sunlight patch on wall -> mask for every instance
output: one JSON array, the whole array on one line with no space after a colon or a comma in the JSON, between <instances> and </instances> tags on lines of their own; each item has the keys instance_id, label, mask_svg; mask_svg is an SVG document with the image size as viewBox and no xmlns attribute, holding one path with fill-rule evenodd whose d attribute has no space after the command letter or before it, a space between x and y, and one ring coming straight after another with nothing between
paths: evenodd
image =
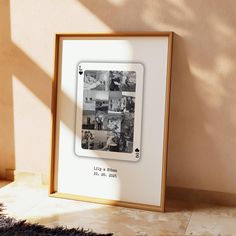
<instances>
[{"instance_id":1,"label":"sunlight patch on wall","mask_svg":"<svg viewBox=\"0 0 236 236\"><path fill-rule=\"evenodd\" d=\"M229 26L229 25L222 21L222 19L221 19L215 15L210 15L208 19L209 24L213 30L214 30L216 34L215 33L216 38L221 36L230 40L231 39L235 36L234 26L233 28ZM222 41L221 42L222 44Z\"/></svg>"},{"instance_id":2,"label":"sunlight patch on wall","mask_svg":"<svg viewBox=\"0 0 236 236\"><path fill-rule=\"evenodd\" d=\"M189 35L189 31L187 27L184 27L187 22L188 26L193 20L194 18L194 14L192 10L188 7L185 5L187 4L182 1L146 1L145 3L145 7L143 8L143 12L141 16L143 21L152 27L157 29L160 31L173 31L177 32L183 36L187 36Z\"/></svg>"},{"instance_id":3,"label":"sunlight patch on wall","mask_svg":"<svg viewBox=\"0 0 236 236\"><path fill-rule=\"evenodd\" d=\"M42 161L42 157L49 157L50 143L50 136L46 136L45 132L50 129L50 114L48 111L49 108L36 97L17 77L13 76L13 105L14 115L15 153L16 169L26 171L33 172L45 172L48 168L47 163Z\"/></svg>"},{"instance_id":4,"label":"sunlight patch on wall","mask_svg":"<svg viewBox=\"0 0 236 236\"><path fill-rule=\"evenodd\" d=\"M215 60L215 71L218 72L220 77L224 80L224 79L228 79L228 77L230 74L234 74L235 66L234 61L231 60L228 56L224 55L220 56L218 56Z\"/></svg>"},{"instance_id":5,"label":"sunlight patch on wall","mask_svg":"<svg viewBox=\"0 0 236 236\"><path fill-rule=\"evenodd\" d=\"M190 20L194 20L194 17L195 15L191 7L187 6L186 1L184 0L177 0L179 1L173 0L168 0L166 6L167 8L168 6L171 7L173 9L175 9L176 13L178 10L179 14L178 12L179 19L181 15L183 19L183 15ZM167 9L168 11L168 8Z\"/></svg>"},{"instance_id":6,"label":"sunlight patch on wall","mask_svg":"<svg viewBox=\"0 0 236 236\"><path fill-rule=\"evenodd\" d=\"M122 6L128 1L126 0L108 0L110 3L118 7Z\"/></svg>"},{"instance_id":7,"label":"sunlight patch on wall","mask_svg":"<svg viewBox=\"0 0 236 236\"><path fill-rule=\"evenodd\" d=\"M72 33L97 32L112 31L107 25L91 12L77 0L58 1L54 0L50 1L39 1L21 0L23 1L12 0L10 2L11 16L11 26L12 42L18 47L35 63L46 73L52 78L53 73L55 33Z\"/></svg>"},{"instance_id":8,"label":"sunlight patch on wall","mask_svg":"<svg viewBox=\"0 0 236 236\"><path fill-rule=\"evenodd\" d=\"M223 97L226 93L225 89L223 87L220 82L220 78L218 74L213 70L204 69L201 67L197 66L192 64L191 66L190 64L190 70L194 76L198 81L194 81L195 83L196 91L198 91L198 95L204 99L204 102L210 106L214 108L217 108L221 106L223 101Z\"/></svg>"}]
</instances>

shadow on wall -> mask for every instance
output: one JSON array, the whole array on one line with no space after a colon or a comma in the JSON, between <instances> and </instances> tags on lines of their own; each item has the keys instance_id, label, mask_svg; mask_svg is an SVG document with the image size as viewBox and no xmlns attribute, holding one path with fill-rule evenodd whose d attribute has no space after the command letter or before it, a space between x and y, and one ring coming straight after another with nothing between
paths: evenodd
<instances>
[{"instance_id":1,"label":"shadow on wall","mask_svg":"<svg viewBox=\"0 0 236 236\"><path fill-rule=\"evenodd\" d=\"M1 76L0 91L1 96L0 105L1 116L3 117L0 128L0 137L2 137L0 143L0 163L4 163L0 165L0 177L5 178L5 169L15 169L15 142L14 121L13 87L13 77L17 77L38 99L50 109L51 105L51 98L52 78L35 63L30 57L11 41L10 8L9 1L0 1L0 30L5 33L0 36L0 72ZM68 109L74 109L74 105L70 98L65 94L62 95ZM64 115L61 120L67 125L69 129L74 130L74 124L71 124ZM25 144L26 152L29 147L26 140ZM41 119L32 121L36 125ZM33 139L37 138L37 134L31 138Z\"/></svg>"},{"instance_id":2,"label":"shadow on wall","mask_svg":"<svg viewBox=\"0 0 236 236\"><path fill-rule=\"evenodd\" d=\"M235 51L236 46L235 37L236 31L235 25L236 17L233 11L236 3L232 0L224 2L211 0L189 1L140 1L130 0L116 1L100 0L95 2L91 0L79 0L87 9L115 31L174 31L176 34L174 38L174 49L172 75L172 83L169 150L168 173L168 185L231 192L236 183L231 180L236 178L234 167L236 163L234 162L236 135L235 137L236 125L235 119L236 115L235 107L236 101L235 97L236 87L233 81L236 70L234 65L236 60Z\"/></svg>"},{"instance_id":3,"label":"shadow on wall","mask_svg":"<svg viewBox=\"0 0 236 236\"><path fill-rule=\"evenodd\" d=\"M0 171L0 177L5 177L5 169L15 169L15 150L14 115L13 92L13 76L17 77L34 95L50 109L51 105L51 94L52 78L45 72L26 54L16 45L11 41L10 10L10 6L9 1L0 1L0 30L5 33L0 36L0 65L1 83L0 92L1 96L0 109L3 117L0 128L0 137L2 137L0 143L0 148L1 152L0 159L1 166ZM63 95L68 107L74 106L70 100L66 95ZM37 121L32 121L36 126L40 119ZM73 125L69 124L69 128L73 130ZM33 139L37 138L37 134L31 138ZM26 152L29 147L26 142ZM66 120L63 123L68 124Z\"/></svg>"},{"instance_id":4,"label":"shadow on wall","mask_svg":"<svg viewBox=\"0 0 236 236\"><path fill-rule=\"evenodd\" d=\"M236 71L234 64L236 60L235 51L236 45L234 41L236 16L232 11L235 5L233 0L226 0L227 4L220 1L208 0L206 4L204 0L196 1L141 1L129 0L117 1L99 0L95 2L91 0L81 0L77 2L85 7L114 31L173 31L177 34L174 38L174 51L173 60L171 112L168 178L169 185L217 190L230 191L234 182L230 179L235 179L234 158L236 137L235 136L236 127L235 96L236 88L232 81ZM0 128L0 145L1 154L0 159L1 164L4 168L15 169L15 139L12 80L14 75L39 99L49 108L51 103L51 77L36 64L30 57L11 41L10 8L9 1L0 1L0 30L5 33L0 35L0 72L1 76L0 91L1 96L0 109L2 118ZM73 108L73 102L64 94L67 106ZM74 125L64 118L63 122L73 131ZM4 170L1 166L0 176L4 176ZM227 168L227 173L221 170ZM25 146L27 151L27 142Z\"/></svg>"},{"instance_id":5,"label":"shadow on wall","mask_svg":"<svg viewBox=\"0 0 236 236\"><path fill-rule=\"evenodd\" d=\"M153 25L148 24L145 20L144 12L148 2L152 2L150 1L123 0L119 1L100 0L96 1L90 0L77 0L81 3L90 11L111 28L114 32L135 31L157 31L158 29Z\"/></svg>"},{"instance_id":6,"label":"shadow on wall","mask_svg":"<svg viewBox=\"0 0 236 236\"><path fill-rule=\"evenodd\" d=\"M11 43L10 34L11 36L10 27L10 13L9 2L5 1L4 5L2 0L0 3L0 31L5 33L0 35L0 81L1 79L0 86L0 108L1 114L0 135L1 139L0 140L0 178L5 176L5 168L10 168L15 169L15 165L14 128L13 100L12 87L12 65L9 66L9 61L5 59L7 58L6 54L10 54L10 52L6 51L5 48L8 48Z\"/></svg>"}]
</instances>

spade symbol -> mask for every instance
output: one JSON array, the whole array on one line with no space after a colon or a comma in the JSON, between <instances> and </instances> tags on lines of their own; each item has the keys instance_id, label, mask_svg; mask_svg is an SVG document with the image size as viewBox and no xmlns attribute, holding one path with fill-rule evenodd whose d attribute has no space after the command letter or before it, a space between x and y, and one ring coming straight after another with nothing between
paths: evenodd
<instances>
[{"instance_id":1,"label":"spade symbol","mask_svg":"<svg viewBox=\"0 0 236 236\"><path fill-rule=\"evenodd\" d=\"M83 73L83 71L79 71L79 74L82 75Z\"/></svg>"},{"instance_id":2,"label":"spade symbol","mask_svg":"<svg viewBox=\"0 0 236 236\"><path fill-rule=\"evenodd\" d=\"M135 152L139 152L139 149L137 148L136 147Z\"/></svg>"}]
</instances>

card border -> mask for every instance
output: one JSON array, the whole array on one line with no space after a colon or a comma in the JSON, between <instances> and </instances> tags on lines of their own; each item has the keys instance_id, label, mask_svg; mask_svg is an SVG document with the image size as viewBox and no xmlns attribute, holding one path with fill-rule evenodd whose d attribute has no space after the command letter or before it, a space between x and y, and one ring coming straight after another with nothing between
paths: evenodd
<instances>
[{"instance_id":1,"label":"card border","mask_svg":"<svg viewBox=\"0 0 236 236\"><path fill-rule=\"evenodd\" d=\"M142 105L143 93L144 71L144 64L137 62L99 62L94 62L82 61L84 62L79 62L78 67L82 65L83 66L88 66L90 71L93 68L95 70L122 70L124 71L129 69L135 71L138 77L141 77L141 81L135 83L139 85L138 86L139 91L135 91L135 96L141 92L141 96L138 97L140 104L141 102L141 107L139 107L138 112L134 114L136 122L134 126L134 130L138 129L140 131L134 139L133 144L134 144L132 153L118 152L105 152L97 150L89 151L87 152L96 153L96 151L99 156L96 157L93 153L89 156L84 154L79 155L76 151L80 151L82 153L86 152L79 147L77 147L79 141L75 136L75 153L78 157L85 158L98 158L115 160L119 161L123 161L136 162L140 160L141 156L142 147L141 146L141 140L142 126L141 128L142 120ZM76 133L82 130L81 125L81 121L77 123L76 119L75 131ZM140 151L138 159L136 156L135 148L139 148ZM80 75L78 75L79 71L77 71L77 90L79 87L79 79ZM76 102L78 107L78 99L82 95L77 92ZM76 116L77 116L80 109L76 109ZM84 70L88 70L87 68L83 68ZM96 64L92 67L92 64ZM123 69L126 67L128 69Z\"/></svg>"}]
</instances>

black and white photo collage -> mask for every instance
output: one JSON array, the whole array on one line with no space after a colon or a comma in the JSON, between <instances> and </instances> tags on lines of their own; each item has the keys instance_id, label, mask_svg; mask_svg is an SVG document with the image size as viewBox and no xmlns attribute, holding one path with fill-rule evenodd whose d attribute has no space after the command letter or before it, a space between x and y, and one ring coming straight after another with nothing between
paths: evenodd
<instances>
[{"instance_id":1,"label":"black and white photo collage","mask_svg":"<svg viewBox=\"0 0 236 236\"><path fill-rule=\"evenodd\" d=\"M105 151L116 152L131 153L133 152L134 130L135 96L136 86L136 71L112 71L88 70L84 72L83 106L82 117L82 148L85 149Z\"/></svg>"}]
</instances>

